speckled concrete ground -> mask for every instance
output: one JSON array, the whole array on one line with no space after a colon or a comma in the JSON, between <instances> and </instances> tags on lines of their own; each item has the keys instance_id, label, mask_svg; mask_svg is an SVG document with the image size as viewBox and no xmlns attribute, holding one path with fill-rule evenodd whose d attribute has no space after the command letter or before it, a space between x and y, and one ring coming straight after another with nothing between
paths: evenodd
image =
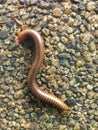
<instances>
[{"instance_id":1,"label":"speckled concrete ground","mask_svg":"<svg viewBox=\"0 0 98 130\"><path fill-rule=\"evenodd\" d=\"M65 0L4 0L0 0L0 130L98 130L98 1L96 0L71 0L73 1ZM31 48L28 43L26 47L20 45L17 40L17 35L23 28L28 28L33 29L39 32L44 39L45 49L45 57L43 65L40 70L37 79L40 87L51 93L53 93L67 103L70 109L69 111L62 111L51 105L40 100L32 94L28 87L27 82L27 74L30 67L31 62L31 56L34 48L30 49ZM23 26L18 25L11 17L13 14L19 21Z\"/></svg>"}]
</instances>

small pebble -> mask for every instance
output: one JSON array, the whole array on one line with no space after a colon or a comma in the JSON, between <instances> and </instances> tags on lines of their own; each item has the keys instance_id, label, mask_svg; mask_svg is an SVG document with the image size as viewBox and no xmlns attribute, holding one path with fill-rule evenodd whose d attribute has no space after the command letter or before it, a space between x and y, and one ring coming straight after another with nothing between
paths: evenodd
<instances>
[{"instance_id":1,"label":"small pebble","mask_svg":"<svg viewBox=\"0 0 98 130\"><path fill-rule=\"evenodd\" d=\"M73 18L69 18L67 24L70 26L72 26L74 22L74 19Z\"/></svg>"},{"instance_id":2,"label":"small pebble","mask_svg":"<svg viewBox=\"0 0 98 130\"><path fill-rule=\"evenodd\" d=\"M66 129L66 125L59 125L59 126L58 130L65 130Z\"/></svg>"},{"instance_id":3,"label":"small pebble","mask_svg":"<svg viewBox=\"0 0 98 130\"><path fill-rule=\"evenodd\" d=\"M98 30L95 30L94 35L97 39L98 37Z\"/></svg>"},{"instance_id":4,"label":"small pebble","mask_svg":"<svg viewBox=\"0 0 98 130\"><path fill-rule=\"evenodd\" d=\"M98 15L98 1L95 5L95 11Z\"/></svg>"},{"instance_id":5,"label":"small pebble","mask_svg":"<svg viewBox=\"0 0 98 130\"><path fill-rule=\"evenodd\" d=\"M0 30L0 38L2 39L6 39L8 35L8 32L6 30L2 30L1 32Z\"/></svg>"},{"instance_id":6,"label":"small pebble","mask_svg":"<svg viewBox=\"0 0 98 130\"><path fill-rule=\"evenodd\" d=\"M93 88L93 91L97 93L98 93L98 86L97 86Z\"/></svg>"},{"instance_id":7,"label":"small pebble","mask_svg":"<svg viewBox=\"0 0 98 130\"><path fill-rule=\"evenodd\" d=\"M4 9L0 9L0 15L5 15L7 11Z\"/></svg>"},{"instance_id":8,"label":"small pebble","mask_svg":"<svg viewBox=\"0 0 98 130\"><path fill-rule=\"evenodd\" d=\"M90 15L87 19L87 21L91 24L92 24L96 23L97 17L97 15Z\"/></svg>"},{"instance_id":9,"label":"small pebble","mask_svg":"<svg viewBox=\"0 0 98 130\"><path fill-rule=\"evenodd\" d=\"M72 7L72 9L74 12L78 11L78 6L75 4L73 4Z\"/></svg>"},{"instance_id":10,"label":"small pebble","mask_svg":"<svg viewBox=\"0 0 98 130\"><path fill-rule=\"evenodd\" d=\"M15 50L17 46L16 43L12 43L12 44L8 46L8 50L9 50L12 51L10 50Z\"/></svg>"},{"instance_id":11,"label":"small pebble","mask_svg":"<svg viewBox=\"0 0 98 130\"><path fill-rule=\"evenodd\" d=\"M10 20L7 21L7 25L8 27L12 27L14 25L14 21L10 19Z\"/></svg>"},{"instance_id":12,"label":"small pebble","mask_svg":"<svg viewBox=\"0 0 98 130\"><path fill-rule=\"evenodd\" d=\"M11 2L15 5L19 4L18 3L18 0L14 0Z\"/></svg>"},{"instance_id":13,"label":"small pebble","mask_svg":"<svg viewBox=\"0 0 98 130\"><path fill-rule=\"evenodd\" d=\"M32 5L37 4L38 0L32 0L34 1L30 1L31 6Z\"/></svg>"},{"instance_id":14,"label":"small pebble","mask_svg":"<svg viewBox=\"0 0 98 130\"><path fill-rule=\"evenodd\" d=\"M88 42L90 39L90 35L88 34L82 33L81 35L80 33L80 38L83 43Z\"/></svg>"},{"instance_id":15,"label":"small pebble","mask_svg":"<svg viewBox=\"0 0 98 130\"><path fill-rule=\"evenodd\" d=\"M76 68L78 68L82 66L83 66L83 61L79 60L76 62Z\"/></svg>"},{"instance_id":16,"label":"small pebble","mask_svg":"<svg viewBox=\"0 0 98 130\"><path fill-rule=\"evenodd\" d=\"M67 38L63 36L62 35L61 40L63 43L67 43L68 42L68 38Z\"/></svg>"},{"instance_id":17,"label":"small pebble","mask_svg":"<svg viewBox=\"0 0 98 130\"><path fill-rule=\"evenodd\" d=\"M85 7L81 2L78 7L79 12L80 11L84 11L85 9Z\"/></svg>"},{"instance_id":18,"label":"small pebble","mask_svg":"<svg viewBox=\"0 0 98 130\"><path fill-rule=\"evenodd\" d=\"M7 2L7 0L0 0L0 4L3 4Z\"/></svg>"},{"instance_id":19,"label":"small pebble","mask_svg":"<svg viewBox=\"0 0 98 130\"><path fill-rule=\"evenodd\" d=\"M53 11L53 15L57 17L61 17L62 13L63 12L59 9L61 8L55 8Z\"/></svg>"},{"instance_id":20,"label":"small pebble","mask_svg":"<svg viewBox=\"0 0 98 130\"><path fill-rule=\"evenodd\" d=\"M86 8L90 11L94 9L95 9L95 2L91 2L93 1L89 2L88 2L86 6Z\"/></svg>"},{"instance_id":21,"label":"small pebble","mask_svg":"<svg viewBox=\"0 0 98 130\"><path fill-rule=\"evenodd\" d=\"M73 29L74 28L70 27L67 26L66 30L69 34L72 33L73 33Z\"/></svg>"},{"instance_id":22,"label":"small pebble","mask_svg":"<svg viewBox=\"0 0 98 130\"><path fill-rule=\"evenodd\" d=\"M74 3L79 3L81 1L79 0L70 0Z\"/></svg>"},{"instance_id":23,"label":"small pebble","mask_svg":"<svg viewBox=\"0 0 98 130\"><path fill-rule=\"evenodd\" d=\"M78 122L76 122L76 124L74 126L73 130L80 130L80 127Z\"/></svg>"},{"instance_id":24,"label":"small pebble","mask_svg":"<svg viewBox=\"0 0 98 130\"><path fill-rule=\"evenodd\" d=\"M63 5L63 11L65 14L69 14L71 12L70 8L71 10L71 5L70 4L65 2Z\"/></svg>"},{"instance_id":25,"label":"small pebble","mask_svg":"<svg viewBox=\"0 0 98 130\"><path fill-rule=\"evenodd\" d=\"M57 27L59 32L63 32L65 30L63 26L59 26Z\"/></svg>"},{"instance_id":26,"label":"small pebble","mask_svg":"<svg viewBox=\"0 0 98 130\"><path fill-rule=\"evenodd\" d=\"M32 124L28 122L26 123L25 123L24 127L25 129L29 129L30 128L30 124Z\"/></svg>"},{"instance_id":27,"label":"small pebble","mask_svg":"<svg viewBox=\"0 0 98 130\"><path fill-rule=\"evenodd\" d=\"M66 101L66 103L69 104L67 105L71 107L77 104L76 100L75 99L71 97L72 98L68 98Z\"/></svg>"},{"instance_id":28,"label":"small pebble","mask_svg":"<svg viewBox=\"0 0 98 130\"><path fill-rule=\"evenodd\" d=\"M80 25L80 29L82 33L83 31L83 34L86 30L85 26L83 25L84 24Z\"/></svg>"},{"instance_id":29,"label":"small pebble","mask_svg":"<svg viewBox=\"0 0 98 130\"><path fill-rule=\"evenodd\" d=\"M86 86L88 90L92 90L93 86L88 84L87 86Z\"/></svg>"},{"instance_id":30,"label":"small pebble","mask_svg":"<svg viewBox=\"0 0 98 130\"><path fill-rule=\"evenodd\" d=\"M58 57L62 59L67 59L65 58L70 59L70 54L66 53L62 53L58 54Z\"/></svg>"},{"instance_id":31,"label":"small pebble","mask_svg":"<svg viewBox=\"0 0 98 130\"><path fill-rule=\"evenodd\" d=\"M40 1L39 6L40 8L44 9L49 7L49 3L44 1Z\"/></svg>"},{"instance_id":32,"label":"small pebble","mask_svg":"<svg viewBox=\"0 0 98 130\"><path fill-rule=\"evenodd\" d=\"M41 31L45 34L44 35L48 36L49 34L49 29L45 28Z\"/></svg>"},{"instance_id":33,"label":"small pebble","mask_svg":"<svg viewBox=\"0 0 98 130\"><path fill-rule=\"evenodd\" d=\"M88 100L89 99L93 99L94 95L94 92L88 92L87 95Z\"/></svg>"},{"instance_id":34,"label":"small pebble","mask_svg":"<svg viewBox=\"0 0 98 130\"><path fill-rule=\"evenodd\" d=\"M47 127L46 128L50 130L53 128L53 124L51 123L47 123Z\"/></svg>"},{"instance_id":35,"label":"small pebble","mask_svg":"<svg viewBox=\"0 0 98 130\"><path fill-rule=\"evenodd\" d=\"M64 59L62 60L60 60L60 65L64 67L69 67L68 61Z\"/></svg>"},{"instance_id":36,"label":"small pebble","mask_svg":"<svg viewBox=\"0 0 98 130\"><path fill-rule=\"evenodd\" d=\"M88 46L90 51L92 52L96 50L96 47L94 43L92 41L91 44L90 42Z\"/></svg>"},{"instance_id":37,"label":"small pebble","mask_svg":"<svg viewBox=\"0 0 98 130\"><path fill-rule=\"evenodd\" d=\"M61 52L63 52L65 48L64 44L60 43L58 43L58 50Z\"/></svg>"},{"instance_id":38,"label":"small pebble","mask_svg":"<svg viewBox=\"0 0 98 130\"><path fill-rule=\"evenodd\" d=\"M23 5L25 4L25 0L19 0L20 4Z\"/></svg>"}]
</instances>

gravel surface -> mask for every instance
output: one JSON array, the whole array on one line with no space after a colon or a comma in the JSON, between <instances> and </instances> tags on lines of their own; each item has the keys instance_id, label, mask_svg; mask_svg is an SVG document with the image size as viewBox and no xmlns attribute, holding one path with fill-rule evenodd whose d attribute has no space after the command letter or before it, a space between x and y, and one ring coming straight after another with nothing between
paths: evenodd
<instances>
[{"instance_id":1,"label":"gravel surface","mask_svg":"<svg viewBox=\"0 0 98 130\"><path fill-rule=\"evenodd\" d=\"M0 0L0 130L98 130L98 1L96 0L55 0ZM70 109L69 111L63 111L59 110L50 104L44 102L40 100L32 94L28 87L27 82L27 76L29 68L30 68L32 52L34 53L34 48L29 46L28 43L25 48L19 44L17 39L17 35L23 28L28 28L33 29L37 31L41 34L44 39L45 49L45 59L43 65L40 69L37 79L40 87L51 93L53 93L67 103ZM11 17L13 14L19 21L23 26L18 25Z\"/></svg>"}]
</instances>

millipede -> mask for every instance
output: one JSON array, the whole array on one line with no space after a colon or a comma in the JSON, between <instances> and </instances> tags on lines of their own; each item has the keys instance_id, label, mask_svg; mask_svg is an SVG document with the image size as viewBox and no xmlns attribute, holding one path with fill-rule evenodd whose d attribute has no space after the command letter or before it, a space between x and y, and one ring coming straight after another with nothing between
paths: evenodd
<instances>
[{"instance_id":1,"label":"millipede","mask_svg":"<svg viewBox=\"0 0 98 130\"><path fill-rule=\"evenodd\" d=\"M50 93L43 91L45 90L41 90L37 82L37 81L36 77L41 66L44 58L44 42L42 38L38 32L34 30L29 29L25 30L24 30L18 34L18 36L19 42L23 42L27 39L29 38L34 41L35 50L33 62L28 73L28 81L27 79L28 85L33 94L37 96L40 99L44 101L52 104L58 108L62 110L68 110L68 106L59 98L52 94L48 94Z\"/></svg>"}]
</instances>

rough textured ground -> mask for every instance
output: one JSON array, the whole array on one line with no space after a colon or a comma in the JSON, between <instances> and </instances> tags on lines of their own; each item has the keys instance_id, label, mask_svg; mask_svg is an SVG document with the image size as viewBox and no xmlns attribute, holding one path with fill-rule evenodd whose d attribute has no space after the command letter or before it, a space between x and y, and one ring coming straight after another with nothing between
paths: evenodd
<instances>
[{"instance_id":1,"label":"rough textured ground","mask_svg":"<svg viewBox=\"0 0 98 130\"><path fill-rule=\"evenodd\" d=\"M98 1L96 0L72 0L71 2L68 0L4 0L0 0L0 130L98 130ZM27 82L27 74L30 67L31 60L31 56L33 49L28 44L25 48L20 45L17 40L17 34L26 27L27 28L34 29L40 33L44 37L45 51L45 59L42 67L37 77L37 80L41 88L53 93L59 97L63 100L69 105L70 109L68 112L58 110L58 109L51 105L40 100L31 93L28 87ZM18 19L21 24L26 26L20 26L11 19L11 15L13 15Z\"/></svg>"}]
</instances>

